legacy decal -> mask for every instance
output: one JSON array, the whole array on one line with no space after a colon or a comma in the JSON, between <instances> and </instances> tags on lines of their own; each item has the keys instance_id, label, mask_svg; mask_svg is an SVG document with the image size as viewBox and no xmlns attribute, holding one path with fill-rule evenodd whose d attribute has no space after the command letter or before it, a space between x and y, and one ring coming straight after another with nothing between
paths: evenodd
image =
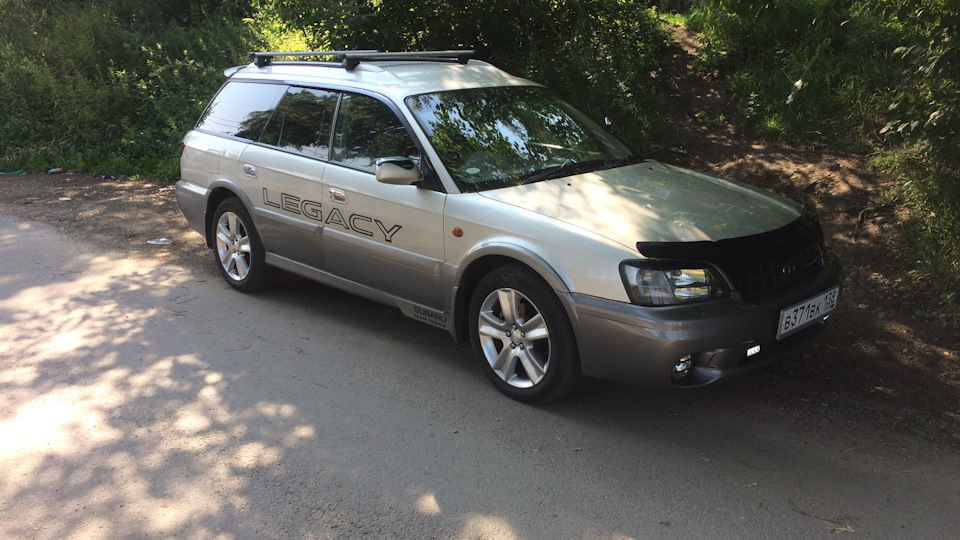
<instances>
[{"instance_id":1,"label":"legacy decal","mask_svg":"<svg viewBox=\"0 0 960 540\"><path fill-rule=\"evenodd\" d=\"M393 238L401 229L402 225L397 224L387 227L381 220L358 214L351 214L345 218L339 208L334 208L327 216L324 221L321 202L302 199L294 195L281 192L278 199L271 200L267 187L263 189L263 203L268 206L294 214L303 215L315 221L321 222L327 225L337 225L348 231L352 231L365 236L374 237L373 224L380 233L386 242L391 243Z\"/></svg>"}]
</instances>

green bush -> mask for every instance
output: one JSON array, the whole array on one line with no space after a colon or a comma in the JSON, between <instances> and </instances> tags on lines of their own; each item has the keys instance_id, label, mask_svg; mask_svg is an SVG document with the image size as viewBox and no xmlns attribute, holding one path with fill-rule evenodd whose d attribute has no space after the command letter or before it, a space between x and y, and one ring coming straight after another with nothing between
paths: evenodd
<instances>
[{"instance_id":1,"label":"green bush","mask_svg":"<svg viewBox=\"0 0 960 540\"><path fill-rule=\"evenodd\" d=\"M933 159L950 166L960 165L956 149L960 144L960 6L955 0L775 0L764 2L749 0L707 0L689 17L690 26L702 34L705 46L701 59L706 67L728 79L746 103L755 126L772 136L806 137L815 134L834 142L874 146L882 141L897 144L904 141L921 145Z\"/></svg>"},{"instance_id":2,"label":"green bush","mask_svg":"<svg viewBox=\"0 0 960 540\"><path fill-rule=\"evenodd\" d=\"M899 22L910 31L891 57L900 74L896 90L896 96L889 110L889 122L881 132L891 141L905 140L919 144L938 160L954 167L960 166L960 156L956 150L960 145L960 32L960 4L954 0L906 0L894 3L876 0L875 10L880 16Z\"/></svg>"},{"instance_id":3,"label":"green bush","mask_svg":"<svg viewBox=\"0 0 960 540\"><path fill-rule=\"evenodd\" d=\"M258 46L255 34L242 22L214 14L204 15L187 26L176 24L137 24L134 16L113 9L125 2L71 4L56 2L0 3L0 94L8 97L4 108L0 109L0 170L62 168L78 171L138 174L174 179L179 173L177 146L181 137L198 117L206 101L223 79L223 67L245 62L244 53Z\"/></svg>"},{"instance_id":4,"label":"green bush","mask_svg":"<svg viewBox=\"0 0 960 540\"><path fill-rule=\"evenodd\" d=\"M168 178L178 176L177 144L223 78L222 69L245 62L245 52L270 46L283 50L307 44L315 48L444 49L452 47L476 48L481 56L510 71L540 81L598 118L610 117L620 134L635 146L650 150L670 143L662 134L670 132L661 119L654 71L666 38L655 16L642 2L591 0L550 2L542 0L533 6L503 0L481 3L454 3L437 0L336 0L187 1L95 0L72 2L57 0L25 0L0 3L0 93L8 100L0 113L0 170L63 168L77 171L131 173Z\"/></svg>"},{"instance_id":5,"label":"green bush","mask_svg":"<svg viewBox=\"0 0 960 540\"><path fill-rule=\"evenodd\" d=\"M910 255L912 259L918 262L917 268L924 275L926 282L934 285L944 312L953 314L951 323L960 325L960 243L960 186L954 174L947 170L930 167L928 161L907 150L884 152L877 165L897 174L906 180L895 187L894 194L910 211L902 224L899 250Z\"/></svg>"}]
</instances>

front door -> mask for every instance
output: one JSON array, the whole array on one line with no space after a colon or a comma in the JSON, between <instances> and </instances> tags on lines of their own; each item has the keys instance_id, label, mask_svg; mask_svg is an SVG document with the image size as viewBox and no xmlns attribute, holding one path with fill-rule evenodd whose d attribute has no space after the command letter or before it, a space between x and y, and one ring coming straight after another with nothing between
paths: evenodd
<instances>
[{"instance_id":1,"label":"front door","mask_svg":"<svg viewBox=\"0 0 960 540\"><path fill-rule=\"evenodd\" d=\"M323 244L325 270L345 278L429 307L443 308L443 294L440 281L444 257L442 229L445 194L415 186L398 186L379 183L373 174L376 160L382 157L405 156L419 162L420 152L395 112L384 102L369 96L344 93L341 99L333 141L331 160L324 171L323 182L324 195Z\"/></svg>"}]
</instances>

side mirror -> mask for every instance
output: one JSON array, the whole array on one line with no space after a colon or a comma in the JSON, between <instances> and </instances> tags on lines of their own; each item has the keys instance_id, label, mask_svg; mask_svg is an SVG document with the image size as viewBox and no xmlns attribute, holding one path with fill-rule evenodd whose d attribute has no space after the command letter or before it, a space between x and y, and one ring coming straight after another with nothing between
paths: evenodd
<instances>
[{"instance_id":1,"label":"side mirror","mask_svg":"<svg viewBox=\"0 0 960 540\"><path fill-rule=\"evenodd\" d=\"M388 157L378 159L376 163L375 174L377 181L385 184L396 185L410 185L423 180L423 176L419 168L412 159L405 157Z\"/></svg>"}]
</instances>

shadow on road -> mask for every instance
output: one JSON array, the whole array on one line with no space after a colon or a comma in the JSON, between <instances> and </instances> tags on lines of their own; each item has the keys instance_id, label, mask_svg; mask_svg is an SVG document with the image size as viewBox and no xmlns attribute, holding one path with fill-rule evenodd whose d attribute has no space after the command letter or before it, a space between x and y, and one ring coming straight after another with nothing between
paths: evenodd
<instances>
[{"instance_id":1,"label":"shadow on road","mask_svg":"<svg viewBox=\"0 0 960 540\"><path fill-rule=\"evenodd\" d=\"M243 295L176 267L115 257L63 239L47 226L27 223L0 234L5 259L0 284L0 340L13 346L0 354L0 536L37 538L162 536L347 538L359 535L452 538L686 536L720 530L726 535L753 536L775 530L804 536L826 529L888 532L906 524L919 534L957 525L955 484L937 459L905 473L896 452L884 451L883 439L858 443L836 438L829 411L822 426L808 419L794 421L789 409L749 400L750 385L777 384L786 390L788 373L773 371L705 392L655 393L593 381L569 399L542 409L520 405L495 392L463 347L453 343L445 333L402 317L397 311L295 278L262 295ZM889 514L882 507L889 504L923 508L923 514ZM805 362L828 366L829 359L816 354ZM878 489L885 493L882 505L872 498Z\"/></svg>"}]
</instances>

